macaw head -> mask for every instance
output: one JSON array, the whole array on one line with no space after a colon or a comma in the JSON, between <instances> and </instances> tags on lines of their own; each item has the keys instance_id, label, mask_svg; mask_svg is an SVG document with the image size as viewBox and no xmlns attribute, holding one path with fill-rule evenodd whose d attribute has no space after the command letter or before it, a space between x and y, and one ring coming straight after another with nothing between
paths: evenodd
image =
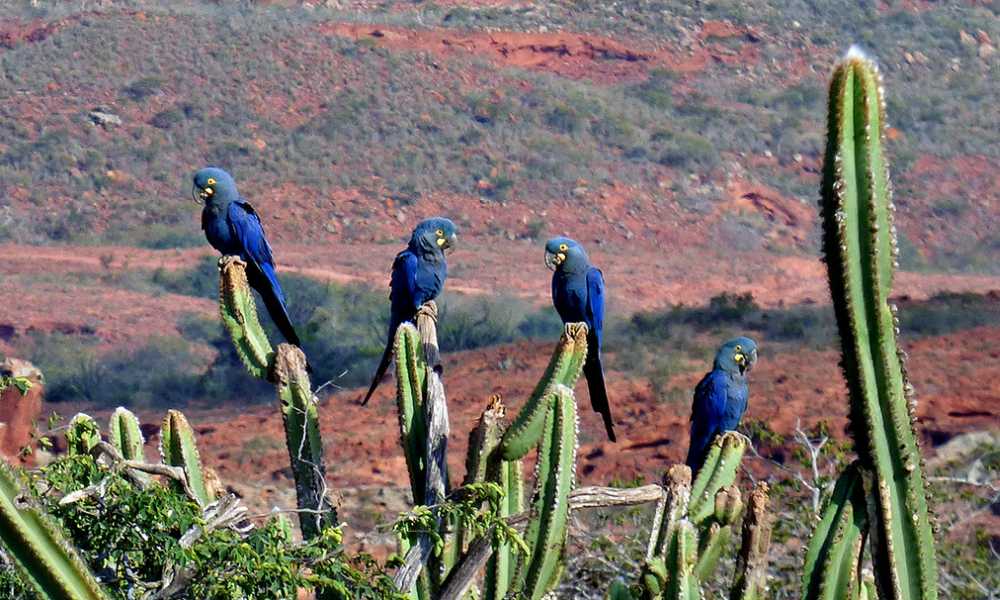
<instances>
[{"instance_id":1,"label":"macaw head","mask_svg":"<svg viewBox=\"0 0 1000 600\"><path fill-rule=\"evenodd\" d=\"M545 264L552 271L579 272L584 271L589 265L589 260L583 248L578 242L566 237L556 237L547 241L545 247Z\"/></svg>"},{"instance_id":2,"label":"macaw head","mask_svg":"<svg viewBox=\"0 0 1000 600\"><path fill-rule=\"evenodd\" d=\"M413 231L409 244L413 247L427 252L436 251L444 251L453 249L457 243L457 227L451 220L441 217L433 217L421 221Z\"/></svg>"},{"instance_id":3,"label":"macaw head","mask_svg":"<svg viewBox=\"0 0 1000 600\"><path fill-rule=\"evenodd\" d=\"M215 201L230 201L238 199L238 193L234 179L224 170L214 167L207 167L196 172L193 178L192 196L197 204L205 204Z\"/></svg>"},{"instance_id":4,"label":"macaw head","mask_svg":"<svg viewBox=\"0 0 1000 600\"><path fill-rule=\"evenodd\" d=\"M744 375L752 369L757 360L757 344L750 338L741 336L728 341L719 348L714 361L715 368L719 368L728 373Z\"/></svg>"}]
</instances>

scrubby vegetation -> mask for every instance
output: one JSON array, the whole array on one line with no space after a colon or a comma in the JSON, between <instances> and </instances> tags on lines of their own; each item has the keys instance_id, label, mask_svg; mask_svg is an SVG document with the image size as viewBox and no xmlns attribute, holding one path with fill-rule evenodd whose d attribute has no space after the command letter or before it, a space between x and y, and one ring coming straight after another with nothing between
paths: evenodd
<instances>
[{"instance_id":1,"label":"scrubby vegetation","mask_svg":"<svg viewBox=\"0 0 1000 600\"><path fill-rule=\"evenodd\" d=\"M247 189L274 191L293 184L320 236L324 222L369 219L372 209L332 205L330 191L356 188L374 203L388 197L403 206L442 192L476 196L487 202L513 200L533 204L569 199L582 182L592 187L628 180L664 203L705 207L719 203L722 191L711 186L729 174L764 182L805 203L815 198L813 175L822 148L821 115L826 60L852 41L866 46L893 75L893 93L887 98L895 132L888 143L897 165L896 183L915 203L900 225L925 255L908 254L909 267L994 270L999 246L987 231L970 242L961 224L987 218L980 206L928 182L929 175L913 168L918 159L1000 158L993 130L989 60L978 56L977 30L997 21L993 5L945 4L918 11L902 5L875 6L842 1L818 9L808 2L686 3L667 0L612 5L559 1L541 7L447 8L428 3L343 5L340 9L231 6L135 1L88 14L73 2L31 8L25 3L7 3L0 14L27 28L44 28L31 42L13 38L3 56L0 85L15 97L35 97L43 110L22 112L17 101L0 106L0 191L7 206L0 230L14 239L37 242L108 242L159 248L199 243L189 224L186 174L206 162L228 167ZM585 32L623 40L641 53L667 46L682 56L697 44L702 19L729 20L736 29L703 40L716 59L693 71L637 66L637 76L618 81L578 79L502 66L469 56L443 57L424 51L387 50L376 37L354 40L325 31L330 22L378 23L418 28ZM932 249L921 239L929 218L941 230ZM122 124L95 124L94 109L121 117ZM780 70L802 61L792 78ZM225 43L217 43L219 27L226 31ZM43 203L59 210L32 211ZM748 223L762 232L768 223ZM998 31L983 32L996 43Z\"/></svg>"}]
</instances>

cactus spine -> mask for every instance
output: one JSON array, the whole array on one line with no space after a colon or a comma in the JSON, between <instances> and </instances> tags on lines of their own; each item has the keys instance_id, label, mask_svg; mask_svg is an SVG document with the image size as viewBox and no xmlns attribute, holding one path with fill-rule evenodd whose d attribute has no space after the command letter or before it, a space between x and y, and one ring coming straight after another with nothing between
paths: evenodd
<instances>
[{"instance_id":1,"label":"cactus spine","mask_svg":"<svg viewBox=\"0 0 1000 600\"><path fill-rule=\"evenodd\" d=\"M830 497L826 502L821 519L814 532L807 550L803 574L803 600L838 600L842 598L856 598L861 591L860 572L864 537L868 528L866 502L861 467L855 462L841 474Z\"/></svg>"},{"instance_id":2,"label":"cactus spine","mask_svg":"<svg viewBox=\"0 0 1000 600\"><path fill-rule=\"evenodd\" d=\"M69 422L65 435L67 443L67 451L69 455L87 455L101 440L101 435L99 426L93 418L83 413L78 413Z\"/></svg>"},{"instance_id":3,"label":"cactus spine","mask_svg":"<svg viewBox=\"0 0 1000 600\"><path fill-rule=\"evenodd\" d=\"M300 525L304 539L316 537L327 527L337 526L337 512L326 497L325 472L322 443L319 429L317 408L306 369L306 359L301 350L289 344L280 344L276 355L274 373L285 431L287 447L296 488L297 506L305 511L299 513Z\"/></svg>"},{"instance_id":4,"label":"cactus spine","mask_svg":"<svg viewBox=\"0 0 1000 600\"><path fill-rule=\"evenodd\" d=\"M520 459L537 444L544 428L546 416L549 409L547 398L552 386L560 384L572 390L581 373L587 352L587 326L582 323L571 323L565 325L563 333L546 370L525 405L504 435L501 445L503 458L507 460Z\"/></svg>"},{"instance_id":5,"label":"cactus spine","mask_svg":"<svg viewBox=\"0 0 1000 600\"><path fill-rule=\"evenodd\" d=\"M906 379L902 354L896 345L896 310L888 303L897 253L888 167L882 148L885 114L880 77L874 64L853 49L834 71L830 87L827 138L822 187L823 236L830 287L842 345L844 373L848 383L854 436L865 466L873 471L874 514L870 514L875 578L881 597L894 600L932 599L937 597L937 568L919 449L913 425L912 389Z\"/></svg>"},{"instance_id":6,"label":"cactus spine","mask_svg":"<svg viewBox=\"0 0 1000 600\"><path fill-rule=\"evenodd\" d=\"M270 367L274 357L274 351L258 319L256 305L246 275L246 263L236 256L224 256L219 260L220 280L220 311L223 323L230 335L237 353L251 375L261 379L269 379Z\"/></svg>"},{"instance_id":7,"label":"cactus spine","mask_svg":"<svg viewBox=\"0 0 1000 600\"><path fill-rule=\"evenodd\" d=\"M118 407L111 416L109 422L109 435L111 443L126 460L142 461L144 459L143 448L145 441L141 432L139 421L135 414L123 407Z\"/></svg>"},{"instance_id":8,"label":"cactus spine","mask_svg":"<svg viewBox=\"0 0 1000 600\"><path fill-rule=\"evenodd\" d=\"M208 490L194 436L194 432L183 414L176 410L169 410L164 418L161 429L160 454L164 464L182 467L188 480L188 484L196 496L196 500L203 506L210 504L215 498Z\"/></svg>"},{"instance_id":9,"label":"cactus spine","mask_svg":"<svg viewBox=\"0 0 1000 600\"><path fill-rule=\"evenodd\" d=\"M26 502L16 476L7 464L0 460L0 542L38 593L39 597L48 600L103 600L107 598L86 566L48 517L39 510Z\"/></svg>"},{"instance_id":10,"label":"cactus spine","mask_svg":"<svg viewBox=\"0 0 1000 600\"><path fill-rule=\"evenodd\" d=\"M570 388L557 383L546 396L547 411L536 464L536 481L531 503L531 518L524 537L531 552L519 566L518 579L523 596L532 600L540 599L556 584L566 538L569 510L569 494L575 484L575 461L578 424L574 394Z\"/></svg>"}]
</instances>

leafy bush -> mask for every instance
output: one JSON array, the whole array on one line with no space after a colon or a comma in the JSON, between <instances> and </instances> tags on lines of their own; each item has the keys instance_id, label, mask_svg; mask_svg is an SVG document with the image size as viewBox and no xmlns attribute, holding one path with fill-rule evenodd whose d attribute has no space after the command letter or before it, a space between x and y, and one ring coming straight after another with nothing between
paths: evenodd
<instances>
[{"instance_id":1,"label":"leafy bush","mask_svg":"<svg viewBox=\"0 0 1000 600\"><path fill-rule=\"evenodd\" d=\"M282 600L295 597L299 588L313 589L321 585L334 591L332 598L396 599L391 580L374 560L363 554L352 556L344 552L340 531L332 528L307 543L294 543L290 526L274 516L244 537L230 528L214 529L198 538L190 548L180 544L181 537L195 526L203 526L202 511L194 502L170 486L152 485L141 488L128 481L122 471L98 463L88 455L65 456L37 472L25 473L32 499L61 525L62 530L114 598L127 599L149 586L158 586L175 566L188 574L187 597L223 600L250 598ZM26 599L34 596L13 567L6 559L0 565L0 588L6 599ZM67 495L88 488L92 489L74 502L61 502Z\"/></svg>"}]
</instances>

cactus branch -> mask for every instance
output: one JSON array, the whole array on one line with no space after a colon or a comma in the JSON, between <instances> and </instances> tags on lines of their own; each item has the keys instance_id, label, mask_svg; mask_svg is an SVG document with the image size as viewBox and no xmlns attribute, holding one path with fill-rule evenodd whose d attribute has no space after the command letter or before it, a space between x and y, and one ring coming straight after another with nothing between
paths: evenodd
<instances>
[{"instance_id":1,"label":"cactus branch","mask_svg":"<svg viewBox=\"0 0 1000 600\"><path fill-rule=\"evenodd\" d=\"M309 539L318 536L324 528L337 526L337 514L327 495L322 440L320 433L317 405L306 369L306 359L301 349L289 344L279 344L274 369L280 409L282 414L288 452L296 489L298 511L303 537Z\"/></svg>"},{"instance_id":2,"label":"cactus branch","mask_svg":"<svg viewBox=\"0 0 1000 600\"><path fill-rule=\"evenodd\" d=\"M911 387L907 381L902 356L896 344L897 316L889 301L897 253L888 167L882 148L885 118L881 81L874 63L853 50L834 70L830 87L827 138L822 187L823 236L830 286L843 352L842 364L849 391L853 432L863 461L876 474L872 490L875 508L871 529L875 579L881 596L887 600L929 600L937 597L937 573L934 545L920 455L913 423L915 417Z\"/></svg>"},{"instance_id":3,"label":"cactus branch","mask_svg":"<svg viewBox=\"0 0 1000 600\"><path fill-rule=\"evenodd\" d=\"M735 576L730 598L734 600L761 600L767 588L767 555L770 544L772 527L772 518L768 511L769 499L767 484L759 481L750 494L748 509L743 525L741 546L737 559Z\"/></svg>"},{"instance_id":4,"label":"cactus branch","mask_svg":"<svg viewBox=\"0 0 1000 600\"><path fill-rule=\"evenodd\" d=\"M838 480L831 496L826 503L820 520L815 529L807 550L803 572L803 600L837 600L841 598L856 598L860 592L860 563L864 539L868 528L866 503L861 466L855 462L845 470Z\"/></svg>"},{"instance_id":5,"label":"cactus branch","mask_svg":"<svg viewBox=\"0 0 1000 600\"><path fill-rule=\"evenodd\" d=\"M545 421L536 466L536 481L531 504L532 518L526 531L525 540L530 549L530 554L520 566L518 580L521 584L521 592L526 598L537 600L546 594L554 584L566 539L569 510L569 495L575 483L575 458L578 426L575 400L572 390L563 385L555 385L547 396L548 414Z\"/></svg>"},{"instance_id":6,"label":"cactus branch","mask_svg":"<svg viewBox=\"0 0 1000 600\"><path fill-rule=\"evenodd\" d=\"M161 429L160 452L163 463L167 465L183 468L189 485L196 495L196 499L202 507L206 506L214 500L214 496L208 491L193 431L184 415L180 411L169 410L164 418Z\"/></svg>"},{"instance_id":7,"label":"cactus branch","mask_svg":"<svg viewBox=\"0 0 1000 600\"><path fill-rule=\"evenodd\" d=\"M565 324L563 334L543 375L526 403L504 435L501 445L504 460L513 460L521 458L537 444L543 430L548 408L546 397L553 385L561 384L572 390L581 373L587 352L587 326L582 323Z\"/></svg>"},{"instance_id":8,"label":"cactus branch","mask_svg":"<svg viewBox=\"0 0 1000 600\"><path fill-rule=\"evenodd\" d=\"M49 518L27 500L13 471L5 462L0 461L0 542L41 598L47 600L103 600L107 597L87 567Z\"/></svg>"},{"instance_id":9,"label":"cactus branch","mask_svg":"<svg viewBox=\"0 0 1000 600\"><path fill-rule=\"evenodd\" d=\"M274 356L274 351L258 319L256 305L246 275L246 263L236 256L224 256L219 260L220 280L220 311L223 323L230 335L238 355L250 374L257 378L270 380L270 369Z\"/></svg>"}]
</instances>

